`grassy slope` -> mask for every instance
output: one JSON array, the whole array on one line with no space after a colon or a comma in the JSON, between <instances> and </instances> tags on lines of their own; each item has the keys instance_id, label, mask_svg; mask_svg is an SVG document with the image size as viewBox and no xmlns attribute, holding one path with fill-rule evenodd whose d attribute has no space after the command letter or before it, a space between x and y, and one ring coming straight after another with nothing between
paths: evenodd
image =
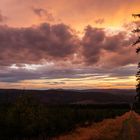
<instances>
[{"instance_id":1,"label":"grassy slope","mask_svg":"<svg viewBox=\"0 0 140 140\"><path fill-rule=\"evenodd\" d=\"M72 133L67 135L61 136L57 138L52 139L55 140L126 140L127 137L127 140L140 140L140 116L134 112L127 112L122 116L115 119L107 119L101 122L93 124L92 126L85 128L79 128Z\"/></svg>"}]
</instances>

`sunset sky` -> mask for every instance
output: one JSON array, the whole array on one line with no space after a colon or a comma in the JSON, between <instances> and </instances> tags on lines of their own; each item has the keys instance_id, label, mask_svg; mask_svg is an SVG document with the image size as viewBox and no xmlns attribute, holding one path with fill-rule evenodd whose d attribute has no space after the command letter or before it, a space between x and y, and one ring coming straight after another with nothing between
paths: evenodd
<instances>
[{"instance_id":1,"label":"sunset sky","mask_svg":"<svg viewBox=\"0 0 140 140\"><path fill-rule=\"evenodd\" d=\"M102 88L116 88L125 89L135 88L135 74L137 70L137 65L139 58L139 56L135 54L135 48L131 46L131 45L136 38L131 32L135 27L140 25L140 22L132 17L132 13L140 13L140 0L63 0L0 0L0 88L40 89L57 88L81 89Z\"/></svg>"}]
</instances>

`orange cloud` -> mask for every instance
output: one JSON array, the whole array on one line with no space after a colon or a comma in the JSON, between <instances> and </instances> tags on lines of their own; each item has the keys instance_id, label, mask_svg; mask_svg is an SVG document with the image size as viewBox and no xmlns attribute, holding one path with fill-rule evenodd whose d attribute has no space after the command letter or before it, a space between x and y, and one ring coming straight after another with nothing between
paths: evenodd
<instances>
[{"instance_id":1,"label":"orange cloud","mask_svg":"<svg viewBox=\"0 0 140 140\"><path fill-rule=\"evenodd\" d=\"M44 88L47 84L48 87L81 87L81 86L89 88L93 86L98 87L102 86L103 87L134 87L134 78L130 77L134 74L134 70L127 71L126 68L124 73L110 68L117 67L121 67L137 63L136 60L134 49L128 47L133 38L126 39L127 31L124 32L120 31L115 34L107 35L105 29L110 28L119 29L124 24L132 22L134 20L131 15L134 13L139 13L140 5L138 0L86 0L70 0L72 1L64 0L11 0L0 0L0 9L2 16L0 13L0 20L7 16L7 21L0 22L5 26L0 26L0 36L1 62L0 81L4 81L0 85L4 87L7 85L10 87L20 87L24 85L28 87ZM17 67L21 64L37 64L44 59L47 61L51 61L61 69L55 71L43 69L33 72L26 70L9 71L11 64ZM120 85L121 81L116 78L114 83L111 83L102 78L102 83L98 78L98 83L92 79L97 74L105 75L109 77L126 77L122 82L123 86ZM32 82L38 79L44 78L44 74L49 79L57 80L44 83L44 81L38 81L38 84ZM63 83L59 78L68 78L67 81L76 78L81 81L71 81ZM132 80L132 84L127 80L128 76ZM81 35L78 39L77 32ZM90 78L93 80L85 79L81 78ZM68 70L63 68L68 66ZM99 65L100 69L96 69ZM7 84L4 82L10 82ZM11 83L15 81L15 83Z\"/></svg>"},{"instance_id":2,"label":"orange cloud","mask_svg":"<svg viewBox=\"0 0 140 140\"><path fill-rule=\"evenodd\" d=\"M3 14L9 17L9 21L7 21L8 24L12 26L30 26L34 24L38 24L46 21L38 18L34 13L32 9L32 7L43 9L47 11L49 13L56 18L55 24L57 22L62 22L66 24L70 25L74 28L81 31L86 26L89 24L95 26L97 26L95 22L98 19L103 19L106 21L100 26L105 27L120 27L123 23L132 21L132 16L131 18L132 13L136 13L139 12L140 7L139 0L124 0L126 1L118 0L76 0L72 0L68 2L67 0L58 0L60 1L52 0L34 0L36 1L30 0L26 1L12 0L1 0L0 3L0 9L2 10Z\"/></svg>"}]
</instances>

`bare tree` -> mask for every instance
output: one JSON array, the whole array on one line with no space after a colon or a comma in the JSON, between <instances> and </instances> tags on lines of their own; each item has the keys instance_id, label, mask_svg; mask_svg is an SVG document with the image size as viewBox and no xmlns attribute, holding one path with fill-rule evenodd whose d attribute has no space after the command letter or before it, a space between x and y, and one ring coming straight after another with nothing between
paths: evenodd
<instances>
[{"instance_id":1,"label":"bare tree","mask_svg":"<svg viewBox=\"0 0 140 140\"><path fill-rule=\"evenodd\" d=\"M136 100L136 101L140 102L140 61L138 64L138 72L136 74L136 78L137 82L136 89L137 94L135 98ZM140 42L140 27L138 27L132 31L134 33L138 35L138 36L137 40L133 43L133 46L137 46L136 51L137 55L138 54L140 53L140 47L138 46ZM133 14L131 15L135 18L140 18L140 14Z\"/></svg>"}]
</instances>

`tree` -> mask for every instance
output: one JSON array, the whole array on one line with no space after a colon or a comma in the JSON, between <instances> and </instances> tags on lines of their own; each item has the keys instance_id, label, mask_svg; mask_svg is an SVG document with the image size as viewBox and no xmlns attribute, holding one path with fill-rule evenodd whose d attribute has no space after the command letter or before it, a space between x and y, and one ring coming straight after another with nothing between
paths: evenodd
<instances>
[{"instance_id":1,"label":"tree","mask_svg":"<svg viewBox=\"0 0 140 140\"><path fill-rule=\"evenodd\" d=\"M28 94L24 93L26 94L19 95L16 100L14 104L8 109L6 117L6 130L5 132L9 135L7 136L14 137L18 137L20 140L20 138L37 136L40 134L44 133L47 121L48 121L46 116L47 112L46 113L46 108L44 108L42 104L38 101L39 100L32 95L34 94Z\"/></svg>"},{"instance_id":2,"label":"tree","mask_svg":"<svg viewBox=\"0 0 140 140\"><path fill-rule=\"evenodd\" d=\"M136 86L136 90L137 94L135 100L136 98L136 101L140 102L140 61L138 64L138 71L136 75L137 85ZM134 33L138 35L138 36L137 40L133 43L133 46L137 46L140 42L140 27L137 27L136 29L132 31ZM140 14L133 14L132 16L135 18L140 18ZM140 47L137 47L136 49L136 53L139 54L140 52Z\"/></svg>"}]
</instances>

